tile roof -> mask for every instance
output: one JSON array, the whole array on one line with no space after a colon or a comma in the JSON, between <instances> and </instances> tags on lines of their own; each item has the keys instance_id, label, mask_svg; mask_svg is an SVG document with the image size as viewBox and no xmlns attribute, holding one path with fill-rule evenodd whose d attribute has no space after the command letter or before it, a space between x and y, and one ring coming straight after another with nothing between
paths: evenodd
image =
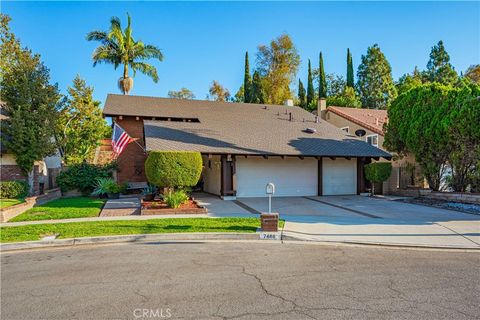
<instances>
[{"instance_id":1,"label":"tile roof","mask_svg":"<svg viewBox=\"0 0 480 320\"><path fill-rule=\"evenodd\" d=\"M327 108L327 112L332 112L363 127L381 135L384 135L383 126L388 118L387 111L385 110L355 108L330 106Z\"/></svg>"},{"instance_id":2,"label":"tile roof","mask_svg":"<svg viewBox=\"0 0 480 320\"><path fill-rule=\"evenodd\" d=\"M301 108L288 106L204 101L116 95L108 95L103 113L108 116L134 116L164 118L181 118L198 119L199 122L144 120L144 131L147 150L188 150L219 154L280 155L376 157L391 157L389 154L352 136L323 120L315 123L315 116ZM316 129L315 133L304 132L308 128ZM294 120L290 121L290 112Z\"/></svg>"}]
</instances>

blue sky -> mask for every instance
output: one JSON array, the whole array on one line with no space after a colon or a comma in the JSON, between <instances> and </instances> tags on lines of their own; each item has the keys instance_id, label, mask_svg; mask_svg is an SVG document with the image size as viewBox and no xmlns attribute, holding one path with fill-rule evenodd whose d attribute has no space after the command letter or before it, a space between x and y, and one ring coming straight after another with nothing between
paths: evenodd
<instances>
[{"instance_id":1,"label":"blue sky","mask_svg":"<svg viewBox=\"0 0 480 320\"><path fill-rule=\"evenodd\" d=\"M299 75L305 83L307 59L312 59L312 65L317 67L319 51L323 51L326 72L345 75L347 46L352 51L355 70L368 46L378 43L392 66L394 79L418 66L421 70L425 68L431 47L442 38L457 71L464 71L469 65L480 62L480 2L244 2L3 2L1 11L12 16L11 28L22 43L41 55L44 62L51 69L52 82L57 82L64 93L77 73L95 87L95 97L103 103L107 93L118 93L116 82L121 75L121 69L115 70L109 64L92 67L91 54L98 43L85 41L85 34L94 29L107 30L110 16L118 16L126 22L126 11L132 15L135 38L158 46L164 51L165 61L156 64L161 80L156 84L150 79L137 73L133 95L166 96L168 91L186 87L192 90L198 99L204 99L208 91L209 84L215 79L235 93L243 81L244 54L248 49L253 64L257 45L268 42L282 33L288 33L294 40L302 59Z\"/></svg>"}]
</instances>

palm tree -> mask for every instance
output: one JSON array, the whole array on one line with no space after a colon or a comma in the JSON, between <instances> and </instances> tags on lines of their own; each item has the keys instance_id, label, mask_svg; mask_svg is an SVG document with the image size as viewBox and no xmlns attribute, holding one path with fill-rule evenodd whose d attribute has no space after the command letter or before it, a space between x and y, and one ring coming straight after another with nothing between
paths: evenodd
<instances>
[{"instance_id":1,"label":"palm tree","mask_svg":"<svg viewBox=\"0 0 480 320\"><path fill-rule=\"evenodd\" d=\"M163 61L163 55L160 49L152 45L146 45L141 41L135 41L132 36L131 19L127 12L128 22L128 26L122 31L120 19L117 17L110 18L110 29L108 32L102 31L93 31L88 33L86 37L87 41L98 41L102 44L94 50L92 57L94 67L98 63L108 63L113 64L116 70L119 65L123 65L123 75L118 82L119 89L125 94L129 93L133 87L133 79L129 77L129 67L133 72L133 76L138 71L152 78L156 84L159 78L155 67L143 61L154 58Z\"/></svg>"}]
</instances>

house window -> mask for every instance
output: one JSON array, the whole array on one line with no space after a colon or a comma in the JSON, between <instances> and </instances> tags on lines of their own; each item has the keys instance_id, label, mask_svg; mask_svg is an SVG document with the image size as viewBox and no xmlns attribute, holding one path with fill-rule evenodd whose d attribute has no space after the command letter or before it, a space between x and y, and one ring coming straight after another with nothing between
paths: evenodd
<instances>
[{"instance_id":1,"label":"house window","mask_svg":"<svg viewBox=\"0 0 480 320\"><path fill-rule=\"evenodd\" d=\"M378 147L378 134L374 134L372 135L367 135L366 138L366 142L373 146Z\"/></svg>"},{"instance_id":2,"label":"house window","mask_svg":"<svg viewBox=\"0 0 480 320\"><path fill-rule=\"evenodd\" d=\"M341 130L346 131L344 132L349 133L349 127L348 126L346 127L341 128Z\"/></svg>"}]
</instances>

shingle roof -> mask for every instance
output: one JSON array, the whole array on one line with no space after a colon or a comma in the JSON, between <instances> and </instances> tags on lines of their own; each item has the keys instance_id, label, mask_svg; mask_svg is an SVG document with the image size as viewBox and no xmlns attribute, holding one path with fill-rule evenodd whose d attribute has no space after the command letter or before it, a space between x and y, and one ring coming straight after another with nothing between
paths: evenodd
<instances>
[{"instance_id":1,"label":"shingle roof","mask_svg":"<svg viewBox=\"0 0 480 320\"><path fill-rule=\"evenodd\" d=\"M385 110L368 109L354 108L345 107L329 106L327 109L328 112L332 112L363 127L381 135L384 135L383 126L388 118L387 111Z\"/></svg>"},{"instance_id":2,"label":"shingle roof","mask_svg":"<svg viewBox=\"0 0 480 320\"><path fill-rule=\"evenodd\" d=\"M109 95L105 104L104 114L110 116L134 116L164 118L195 118L200 122L189 122L144 120L144 131L147 150L189 150L215 154L283 155L375 157L390 157L390 154L368 144L322 120L316 123L314 115L298 107L271 105L217 102L117 95ZM305 132L308 127L317 130L313 134ZM289 121L290 113L294 121Z\"/></svg>"}]
</instances>

